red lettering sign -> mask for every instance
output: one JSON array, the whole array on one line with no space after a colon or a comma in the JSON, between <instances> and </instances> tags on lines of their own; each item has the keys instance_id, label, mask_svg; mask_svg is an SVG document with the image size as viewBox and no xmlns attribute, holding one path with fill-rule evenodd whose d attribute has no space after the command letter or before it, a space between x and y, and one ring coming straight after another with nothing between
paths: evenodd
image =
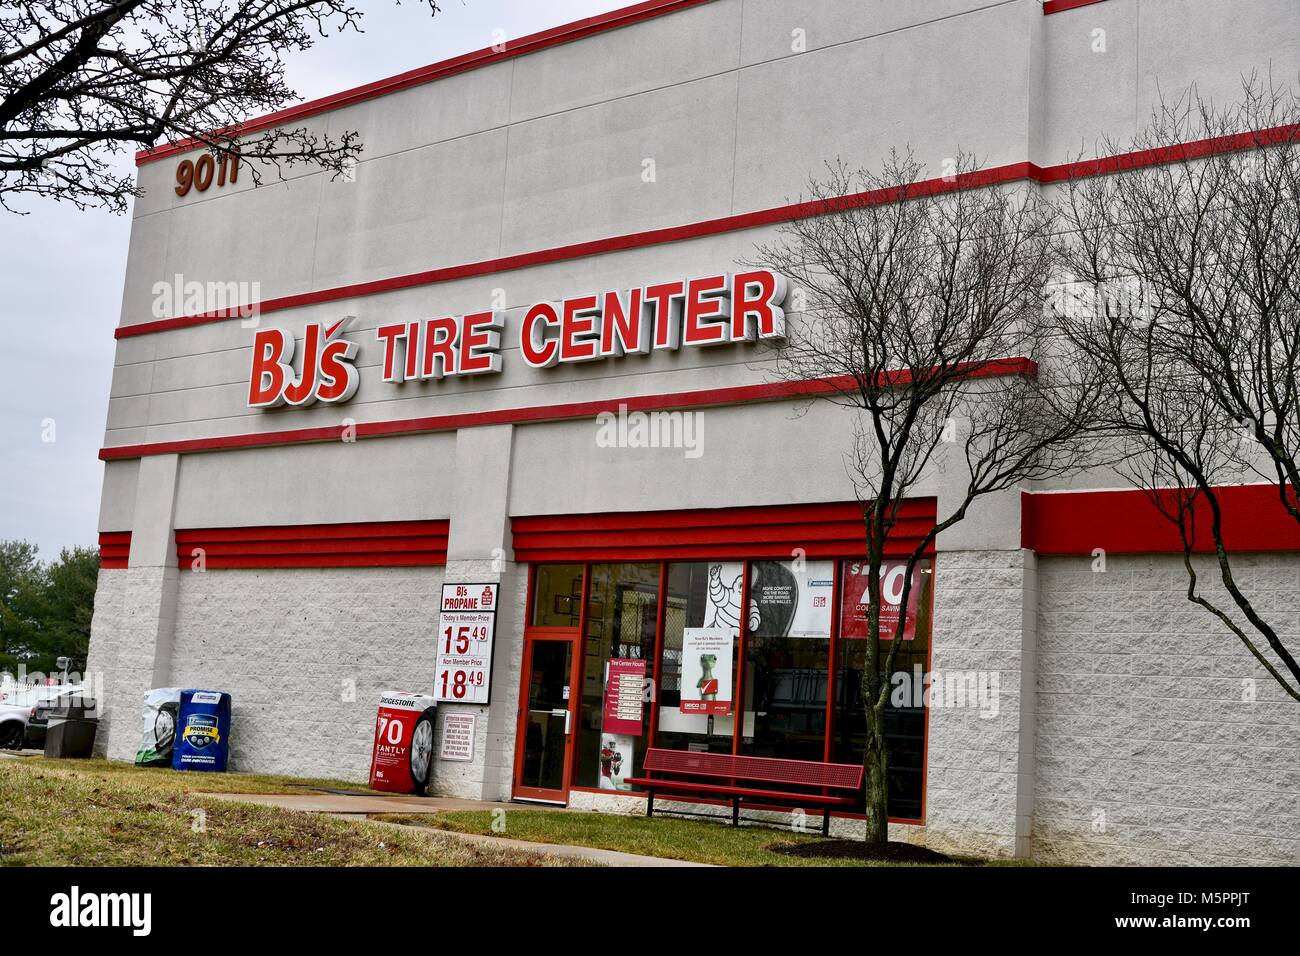
<instances>
[{"instance_id":1,"label":"red lettering sign","mask_svg":"<svg viewBox=\"0 0 1300 956\"><path fill-rule=\"evenodd\" d=\"M340 337L346 318L327 328L320 323L309 323L305 329L301 371L295 374L292 364L296 345L293 335L282 329L259 330L255 335L247 405L256 408L276 407L280 405L305 406L318 400L326 403L345 402L354 395L359 383L359 376L354 363L357 345Z\"/></svg>"},{"instance_id":2,"label":"red lettering sign","mask_svg":"<svg viewBox=\"0 0 1300 956\"><path fill-rule=\"evenodd\" d=\"M789 285L784 277L765 269L654 284L627 291L574 296L555 303L538 303L527 309L519 326L519 348L524 361L533 368L548 368L560 363L587 362L689 346L702 347L781 338L785 335L784 303ZM329 327L309 322L303 333L300 371L294 372L295 338L284 329L262 329L255 334L248 395L250 408L346 401L355 394L359 377L354 362L357 346L341 337L344 320ZM503 313L490 311L378 326L374 334L382 351L381 378L389 383L501 372Z\"/></svg>"}]
</instances>

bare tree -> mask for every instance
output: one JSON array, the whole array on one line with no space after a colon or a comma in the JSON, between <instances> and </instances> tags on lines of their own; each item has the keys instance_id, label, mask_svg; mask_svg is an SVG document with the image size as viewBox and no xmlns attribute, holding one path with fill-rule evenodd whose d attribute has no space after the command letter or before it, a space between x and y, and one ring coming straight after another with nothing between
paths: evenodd
<instances>
[{"instance_id":1,"label":"bare tree","mask_svg":"<svg viewBox=\"0 0 1300 956\"><path fill-rule=\"evenodd\" d=\"M1244 583L1237 579L1226 537L1237 520L1224 506L1224 486L1263 481L1276 485L1278 522L1300 522L1300 185L1300 103L1294 93L1256 76L1245 79L1240 102L1218 109L1193 90L1158 107L1150 123L1122 152L1143 156L1121 164L1115 175L1071 182L1061 202L1065 231L1061 251L1069 276L1055 300L1078 361L1112 384L1104 425L1124 442L1130 457L1123 471L1175 525L1182 544L1188 600L1204 609L1231 631L1290 696L1300 701L1300 665ZM1204 590L1193 554L1209 550L1222 592Z\"/></svg>"},{"instance_id":2,"label":"bare tree","mask_svg":"<svg viewBox=\"0 0 1300 956\"><path fill-rule=\"evenodd\" d=\"M12 211L11 200L20 195L46 197L123 212L135 190L131 177L116 170L111 157L124 149L192 139L207 147L218 161L237 149L244 160L264 161L274 166L313 163L338 174L360 153L356 132L332 136L303 127L276 128L239 144L242 118L275 110L297 97L285 82L283 54L307 49L330 30L357 29L361 14L344 0L8 0L0 11L0 206ZM438 0L424 0L435 15ZM249 175L261 177L254 162Z\"/></svg>"},{"instance_id":3,"label":"bare tree","mask_svg":"<svg viewBox=\"0 0 1300 956\"><path fill-rule=\"evenodd\" d=\"M865 555L868 572L867 645L862 684L866 721L866 838L870 843L888 840L888 754L885 719L893 672L905 631L914 574L938 535L964 519L977 498L1076 468L1087 446L1083 424L1096 391L1079 391L1066 403L1036 364L1047 344L1042 297L1052 266L1053 213L1033 188L982 187L976 166L967 156L938 188L922 180L923 169L911 155L893 154L878 173L831 165L826 180L811 183L811 198L825 213L786 225L777 241L759 249L758 263L781 273L793 282L797 315L774 362L785 380L833 379L839 386L823 399L854 410L855 430L849 468L864 507ZM899 618L894 634L881 634L882 567L904 503L938 467L960 467L953 458L965 463L966 488L907 554Z\"/></svg>"}]
</instances>

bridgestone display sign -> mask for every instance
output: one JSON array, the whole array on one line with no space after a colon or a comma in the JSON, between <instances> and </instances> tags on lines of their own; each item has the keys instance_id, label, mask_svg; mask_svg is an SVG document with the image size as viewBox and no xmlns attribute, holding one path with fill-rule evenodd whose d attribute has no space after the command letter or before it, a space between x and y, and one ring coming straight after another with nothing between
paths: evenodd
<instances>
[{"instance_id":1,"label":"bridgestone display sign","mask_svg":"<svg viewBox=\"0 0 1300 956\"><path fill-rule=\"evenodd\" d=\"M429 781L433 749L435 705L433 699L427 696L396 691L381 694L376 721L369 786L376 790L401 793L421 793Z\"/></svg>"},{"instance_id":2,"label":"bridgestone display sign","mask_svg":"<svg viewBox=\"0 0 1300 956\"><path fill-rule=\"evenodd\" d=\"M440 702L486 704L490 702L491 669L498 584L447 584L443 586L437 637L435 678L435 699Z\"/></svg>"}]
</instances>

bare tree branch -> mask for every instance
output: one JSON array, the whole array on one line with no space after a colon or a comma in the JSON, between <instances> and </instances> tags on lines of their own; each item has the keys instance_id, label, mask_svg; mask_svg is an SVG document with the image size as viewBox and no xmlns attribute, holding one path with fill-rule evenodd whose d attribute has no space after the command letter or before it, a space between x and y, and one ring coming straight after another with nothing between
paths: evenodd
<instances>
[{"instance_id":1,"label":"bare tree branch","mask_svg":"<svg viewBox=\"0 0 1300 956\"><path fill-rule=\"evenodd\" d=\"M1242 100L1226 109L1213 106L1194 90L1160 105L1149 124L1126 150L1162 150L1177 161L1106 177L1071 182L1061 205L1066 228L1060 254L1073 284L1060 312L1077 361L1111 383L1105 427L1126 441L1131 455L1124 472L1176 527L1182 542L1189 598L1230 630L1290 696L1300 701L1300 664L1235 575L1226 539L1222 487L1254 478L1277 483L1277 521L1300 521L1300 150L1300 101L1294 92L1256 75L1244 79ZM1211 548L1227 604L1202 592L1193 554ZM1180 153L1179 143L1208 142L1250 147Z\"/></svg>"},{"instance_id":2,"label":"bare tree branch","mask_svg":"<svg viewBox=\"0 0 1300 956\"><path fill-rule=\"evenodd\" d=\"M979 169L971 157L960 157L948 190L921 186L923 170L910 154L894 153L878 174L831 164L826 179L810 183L811 199L827 208L828 213L785 225L778 241L760 248L755 263L785 274L795 287L789 339L775 356L779 376L796 381L836 376L852 386L825 398L854 412L855 438L850 467L863 508L868 586L867 658L862 679L867 718L867 839L886 840L888 755L884 724L890 681L907 623L913 576L939 534L963 520L977 498L1080 467L1089 451L1088 428L1100 387L1051 377L1036 365L1049 346L1042 297L1053 267L1053 211L1032 188L959 188ZM881 574L902 507L950 446L968 471L965 492L907 554L899 622L894 634L881 634ZM987 373L1007 370L1007 359L1026 359L1012 375ZM864 193L883 199L877 203L847 199Z\"/></svg>"},{"instance_id":3,"label":"bare tree branch","mask_svg":"<svg viewBox=\"0 0 1300 956\"><path fill-rule=\"evenodd\" d=\"M121 213L136 190L130 178L114 170L113 156L123 151L191 140L219 158L237 151L256 182L261 180L263 163L280 175L284 166L309 163L339 175L359 156L361 145L354 131L333 135L302 127L265 130L246 135L241 124L247 116L271 112L298 98L285 81L283 56L310 48L318 37L359 27L360 12L343 0L15 0L0 9L0 207L13 210L11 201L21 196L72 201L79 209L97 205ZM436 15L438 0L423 0Z\"/></svg>"}]
</instances>

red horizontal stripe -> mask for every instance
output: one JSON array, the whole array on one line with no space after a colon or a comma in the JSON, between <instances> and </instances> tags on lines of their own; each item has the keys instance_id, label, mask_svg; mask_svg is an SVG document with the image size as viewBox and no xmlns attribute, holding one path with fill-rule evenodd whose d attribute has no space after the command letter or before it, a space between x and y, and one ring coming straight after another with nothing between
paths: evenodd
<instances>
[{"instance_id":1,"label":"red horizontal stripe","mask_svg":"<svg viewBox=\"0 0 1300 956\"><path fill-rule=\"evenodd\" d=\"M1105 2L1107 0L1047 0L1043 8L1044 15L1050 15L1063 12L1081 7L1088 6L1098 3Z\"/></svg>"},{"instance_id":2,"label":"red horizontal stripe","mask_svg":"<svg viewBox=\"0 0 1300 956\"><path fill-rule=\"evenodd\" d=\"M1109 553L1183 553L1177 527L1162 515L1147 492L1136 490L1029 494L1022 495L1022 546L1043 555L1091 555L1097 548ZM1223 511L1223 531L1226 547L1235 552L1300 551L1300 525L1283 508L1276 485L1249 485L1215 489ZM1208 505L1203 500L1197 507L1195 552L1214 552Z\"/></svg>"},{"instance_id":3,"label":"red horizontal stripe","mask_svg":"<svg viewBox=\"0 0 1300 956\"><path fill-rule=\"evenodd\" d=\"M634 233L508 256L270 299L205 313L155 320L118 327L113 334L120 338L191 327L245 316L251 308L262 314L478 276L715 235L822 215L841 209L873 205L898 199L896 188L859 193L833 201L804 202L689 224ZM1292 125L1278 128L1209 139L1161 149L1146 150L1047 167L1023 162L965 174L954 179L934 178L914 185L910 190L917 196L1022 181L1052 183L1254 148L1296 139L1299 131Z\"/></svg>"},{"instance_id":4,"label":"red horizontal stripe","mask_svg":"<svg viewBox=\"0 0 1300 956\"><path fill-rule=\"evenodd\" d=\"M703 4L712 0L648 0L631 6L545 30L508 42L503 49L487 48L463 54L340 92L291 106L212 132L210 136L228 133L242 135L302 120L321 113L338 109L531 53ZM138 166L201 147L202 143L193 137L139 151L134 155ZM1101 0L1047 0L1042 13L1049 15L1105 1Z\"/></svg>"},{"instance_id":5,"label":"red horizontal stripe","mask_svg":"<svg viewBox=\"0 0 1300 956\"><path fill-rule=\"evenodd\" d=\"M441 566L446 564L446 551L422 553L418 552L390 555L326 554L312 555L288 555L273 557L254 556L250 557L219 556L204 561L207 570L237 569L314 568L428 566ZM182 569L189 569L191 561L181 563Z\"/></svg>"},{"instance_id":6,"label":"red horizontal stripe","mask_svg":"<svg viewBox=\"0 0 1300 956\"><path fill-rule=\"evenodd\" d=\"M664 546L650 548L610 549L541 549L537 550L515 549L515 561L522 563L569 563L595 561L615 563L626 562L648 562L664 560L685 560L694 561L756 559L788 560L792 557L789 547L783 543L752 543L739 545ZM810 558L854 558L864 554L865 543L853 543L809 544L803 553ZM911 547L904 547L905 542L894 541L886 550L886 557L903 557L911 553ZM925 553L932 557L935 552L932 545Z\"/></svg>"},{"instance_id":7,"label":"red horizontal stripe","mask_svg":"<svg viewBox=\"0 0 1300 956\"><path fill-rule=\"evenodd\" d=\"M808 524L731 526L719 528L692 528L670 527L652 530L594 531L581 530L541 533L515 532L515 546L527 549L543 549L563 546L602 548L642 547L666 544L709 544L721 540L734 543L755 542L779 542L791 549L807 545L860 540L866 534L862 522L846 522L839 524ZM922 535L898 535L894 537L918 538Z\"/></svg>"},{"instance_id":8,"label":"red horizontal stripe","mask_svg":"<svg viewBox=\"0 0 1300 956\"><path fill-rule=\"evenodd\" d=\"M180 569L193 568L199 551L205 568L346 567L428 565L445 564L449 526L448 519L419 521L367 522L315 525L246 527L217 529L181 529L176 532L176 558Z\"/></svg>"},{"instance_id":9,"label":"red horizontal stripe","mask_svg":"<svg viewBox=\"0 0 1300 956\"><path fill-rule=\"evenodd\" d=\"M114 334L117 339L241 318L254 308L260 315L327 302L385 293L409 288L601 255L607 253L694 239L796 220L835 211L896 200L898 193L894 188L860 193L837 200L806 202L678 226L623 235L388 278L275 298L205 313L162 319L119 327ZM914 184L910 192L918 196L1006 183L1036 177L1040 171L1031 163L1021 163L969 173L951 179L937 178Z\"/></svg>"},{"instance_id":10,"label":"red horizontal stripe","mask_svg":"<svg viewBox=\"0 0 1300 956\"><path fill-rule=\"evenodd\" d=\"M177 556L187 561L192 559L194 550L200 550L206 555L236 556L349 553L382 555L446 550L448 538L444 535L439 537L327 539L228 542L211 542L177 545Z\"/></svg>"},{"instance_id":11,"label":"red horizontal stripe","mask_svg":"<svg viewBox=\"0 0 1300 956\"><path fill-rule=\"evenodd\" d=\"M568 531L578 527L594 531L648 528L722 527L730 525L765 524L771 525L806 522L849 521L861 524L863 504L857 502L764 506L728 509L689 509L666 511L563 515L519 516L512 518L512 526L517 534L553 531ZM914 499L903 503L900 512L902 519L935 520L935 499Z\"/></svg>"},{"instance_id":12,"label":"red horizontal stripe","mask_svg":"<svg viewBox=\"0 0 1300 956\"><path fill-rule=\"evenodd\" d=\"M177 544L203 541L222 542L251 541L282 541L286 540L406 537L429 535L440 535L445 538L449 531L449 519L436 520L327 524L322 525L266 526L211 529L177 529L176 536Z\"/></svg>"},{"instance_id":13,"label":"red horizontal stripe","mask_svg":"<svg viewBox=\"0 0 1300 956\"><path fill-rule=\"evenodd\" d=\"M517 562L620 561L762 557L789 558L797 547L810 557L849 557L864 552L864 531L861 520L861 503L841 503L585 515L527 516L512 519L512 544ZM901 531L892 536L888 550L891 555L909 553L935 520L936 499L919 499L905 504L910 534ZM833 513L841 520L808 520L810 516L826 517Z\"/></svg>"},{"instance_id":14,"label":"red horizontal stripe","mask_svg":"<svg viewBox=\"0 0 1300 956\"><path fill-rule=\"evenodd\" d=\"M296 121L419 85L653 18L706 3L712 0L647 0L641 3L538 32L506 43L502 49L485 48L324 97L291 106L211 133L243 135ZM135 158L139 165L191 150L202 144L196 139L188 138L137 152Z\"/></svg>"},{"instance_id":15,"label":"red horizontal stripe","mask_svg":"<svg viewBox=\"0 0 1300 956\"><path fill-rule=\"evenodd\" d=\"M1042 170L1038 181L1048 183L1106 175L1173 163L1197 160L1214 156L1289 143L1300 139L1300 123L1219 137L1165 147L1076 162Z\"/></svg>"},{"instance_id":16,"label":"red horizontal stripe","mask_svg":"<svg viewBox=\"0 0 1300 956\"><path fill-rule=\"evenodd\" d=\"M100 532L98 536L99 544L100 568L108 570L119 570L128 568L130 546L132 531L117 531L115 532Z\"/></svg>"},{"instance_id":17,"label":"red horizontal stripe","mask_svg":"<svg viewBox=\"0 0 1300 956\"><path fill-rule=\"evenodd\" d=\"M780 382L706 390L575 403L496 410L381 422L361 423L354 426L355 438L366 438L429 433L496 424L514 424L592 418L604 412L667 410L731 405L824 395L855 387L851 376L795 382ZM146 455L179 454L242 448L341 440L343 425L198 439L104 447L98 455L104 461L138 458ZM973 378L1016 374L1037 375L1037 364L1026 358L1008 358L971 366L967 373Z\"/></svg>"}]
</instances>

